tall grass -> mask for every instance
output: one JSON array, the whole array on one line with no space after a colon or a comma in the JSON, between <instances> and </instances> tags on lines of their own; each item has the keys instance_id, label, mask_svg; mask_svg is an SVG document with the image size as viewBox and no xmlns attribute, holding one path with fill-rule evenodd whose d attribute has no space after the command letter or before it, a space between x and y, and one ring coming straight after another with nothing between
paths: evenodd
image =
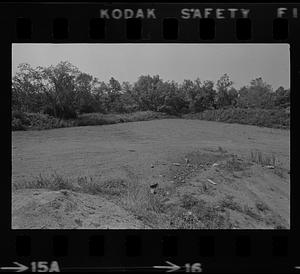
<instances>
[{"instance_id":1,"label":"tall grass","mask_svg":"<svg viewBox=\"0 0 300 274\"><path fill-rule=\"evenodd\" d=\"M267 165L271 166L275 166L277 163L277 162L276 158L274 154L270 155L264 153L258 150L255 150L250 152L250 159L251 161L263 166L267 166Z\"/></svg>"},{"instance_id":2,"label":"tall grass","mask_svg":"<svg viewBox=\"0 0 300 274\"><path fill-rule=\"evenodd\" d=\"M163 222L161 215L164 211L164 207L159 198L151 193L149 186L140 181L136 178L131 178L130 180L116 179L112 179L101 181L95 180L91 177L79 177L72 179L66 178L63 176L56 173L47 176L42 176L41 174L36 178L34 180L22 182L13 182L13 190L24 189L47 189L56 191L61 190L67 190L94 195L101 195L115 201L118 204L130 212L149 226L155 227Z\"/></svg>"},{"instance_id":3,"label":"tall grass","mask_svg":"<svg viewBox=\"0 0 300 274\"><path fill-rule=\"evenodd\" d=\"M65 189L72 190L76 191L77 190L76 186L71 180L60 175L56 173L55 173L48 176L42 176L41 174L38 176L33 180L20 182L21 181L13 182L12 187L13 190L24 189L41 189L58 190Z\"/></svg>"},{"instance_id":4,"label":"tall grass","mask_svg":"<svg viewBox=\"0 0 300 274\"><path fill-rule=\"evenodd\" d=\"M94 195L99 194L115 196L115 195L119 196L125 193L126 186L126 182L121 179L114 179L102 181L96 181L91 177L78 177L73 179L67 178L61 175L55 173L50 175L46 176L41 175L37 176L34 180L22 182L13 182L13 190L22 189L47 189L56 191L57 190L68 190L80 192Z\"/></svg>"}]
</instances>

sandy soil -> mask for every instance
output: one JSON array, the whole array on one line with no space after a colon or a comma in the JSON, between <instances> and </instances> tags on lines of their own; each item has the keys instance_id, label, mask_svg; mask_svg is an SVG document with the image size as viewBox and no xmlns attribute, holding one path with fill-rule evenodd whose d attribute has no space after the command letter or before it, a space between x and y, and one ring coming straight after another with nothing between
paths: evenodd
<instances>
[{"instance_id":1,"label":"sandy soil","mask_svg":"<svg viewBox=\"0 0 300 274\"><path fill-rule=\"evenodd\" d=\"M50 229L64 228L73 229L126 229L147 228L143 223L135 218L123 209L102 197L87 194L77 193L68 190L52 191L41 189L28 189L16 191L13 196L13 211L12 226L17 229L29 229L33 228Z\"/></svg>"},{"instance_id":2,"label":"sandy soil","mask_svg":"<svg viewBox=\"0 0 300 274\"><path fill-rule=\"evenodd\" d=\"M261 200L269 209L258 212L263 217L257 220L235 210L230 210L230 215L237 228L272 228L279 225L289 228L290 219L290 181L288 173L290 168L290 132L286 130L263 128L252 126L193 120L166 119L152 121L127 123L102 126L93 126L36 131L12 132L12 180L19 183L33 179L40 174L44 175L56 172L67 177L90 176L96 180L123 179L128 180L129 171L146 184L159 183L159 186L170 189L168 203L176 203L177 199L186 193L213 201L223 199L225 195L252 206ZM13 228L76 228L146 228L146 226L115 203L103 197L71 192L65 193L46 190L19 190L13 194ZM276 175L273 170L254 165L245 172L230 173L222 168L222 163L217 167L211 167L212 163L220 161L219 147L231 154L246 157L255 149L268 154L274 154L282 165L285 173L280 176ZM184 158L188 157L192 159L195 151L207 159L209 154L213 155L206 168L184 166ZM69 203L75 204L67 217L61 205L58 212L51 212L52 205ZM207 178L214 180L216 185L207 184ZM82 214L82 218L75 223L76 214ZM183 184L177 180L181 173ZM174 166L173 162L179 162L181 166ZM91 206L97 210L86 210ZM207 191L203 192L204 184ZM269 222L263 222L264 217Z\"/></svg>"}]
</instances>

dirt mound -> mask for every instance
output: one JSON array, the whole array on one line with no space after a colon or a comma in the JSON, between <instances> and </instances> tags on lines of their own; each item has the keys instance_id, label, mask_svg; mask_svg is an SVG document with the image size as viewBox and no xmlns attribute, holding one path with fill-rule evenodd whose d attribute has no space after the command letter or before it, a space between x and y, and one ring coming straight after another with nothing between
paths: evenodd
<instances>
[{"instance_id":1,"label":"dirt mound","mask_svg":"<svg viewBox=\"0 0 300 274\"><path fill-rule=\"evenodd\" d=\"M232 155L222 151L212 151L211 153L201 152L189 154L185 156L186 162L181 161L179 165L172 165L166 173L166 183L161 183L157 193L162 196L167 197L168 212L174 211L175 213L171 220L171 225L180 226L177 228L207 228L228 229L232 228L249 229L290 229L290 187L289 170L276 166L272 169ZM173 190L175 185L176 191Z\"/></svg>"},{"instance_id":2,"label":"dirt mound","mask_svg":"<svg viewBox=\"0 0 300 274\"><path fill-rule=\"evenodd\" d=\"M115 204L97 195L92 195L80 193L76 193L68 190L53 191L42 189L24 189L13 192L12 225L12 229L90 229L132 229L147 228L143 223L136 219L126 211Z\"/></svg>"}]
</instances>

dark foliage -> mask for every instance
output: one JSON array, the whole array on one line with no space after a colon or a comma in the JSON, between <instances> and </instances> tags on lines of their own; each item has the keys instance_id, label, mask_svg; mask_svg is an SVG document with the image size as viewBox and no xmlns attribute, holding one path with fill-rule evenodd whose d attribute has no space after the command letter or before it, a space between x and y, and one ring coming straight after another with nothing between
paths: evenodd
<instances>
[{"instance_id":1,"label":"dark foliage","mask_svg":"<svg viewBox=\"0 0 300 274\"><path fill-rule=\"evenodd\" d=\"M21 130L32 127L34 119L39 119L42 128L63 124L68 120L77 120L77 124L102 124L98 114L109 114L116 113L123 114L141 111L163 112L172 115L181 116L189 113L200 119L265 126L288 128L289 124L290 91L280 87L274 92L271 87L260 78L252 80L249 85L237 90L233 87L233 83L226 73L217 81L216 85L211 81L201 81L198 77L195 81L185 80L180 84L173 81L163 81L159 76L141 75L133 85L127 82L120 83L112 77L108 83L101 82L96 78L81 71L70 63L65 61L54 66L33 68L28 64L21 64L18 71L12 79L12 108L13 112L12 123L12 130ZM89 113L97 113L95 122L92 116L87 119L78 116ZM37 114L33 120L33 112Z\"/></svg>"}]
</instances>

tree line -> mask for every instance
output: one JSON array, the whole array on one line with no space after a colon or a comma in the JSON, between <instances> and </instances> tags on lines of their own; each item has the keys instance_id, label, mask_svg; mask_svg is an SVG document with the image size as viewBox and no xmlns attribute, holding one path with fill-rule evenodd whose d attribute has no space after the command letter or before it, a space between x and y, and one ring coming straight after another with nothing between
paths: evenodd
<instances>
[{"instance_id":1,"label":"tree line","mask_svg":"<svg viewBox=\"0 0 300 274\"><path fill-rule=\"evenodd\" d=\"M234 88L229 76L225 74L215 83L209 80L201 81L199 77L195 80L184 80L181 84L174 81L165 81L158 76L142 75L133 83L125 82L121 83L113 77L106 83L87 73L81 71L69 62L63 61L54 66L43 67L39 66L35 68L26 63L18 65L18 70L12 79L12 110L30 113L44 113L60 119L75 119L79 114L96 112L103 113L125 113L148 110L177 115L189 113L196 113L211 109L242 108L253 108L268 109L285 108L290 106L290 89L279 87L276 91L261 78L253 79L250 84L238 89Z\"/></svg>"}]
</instances>

